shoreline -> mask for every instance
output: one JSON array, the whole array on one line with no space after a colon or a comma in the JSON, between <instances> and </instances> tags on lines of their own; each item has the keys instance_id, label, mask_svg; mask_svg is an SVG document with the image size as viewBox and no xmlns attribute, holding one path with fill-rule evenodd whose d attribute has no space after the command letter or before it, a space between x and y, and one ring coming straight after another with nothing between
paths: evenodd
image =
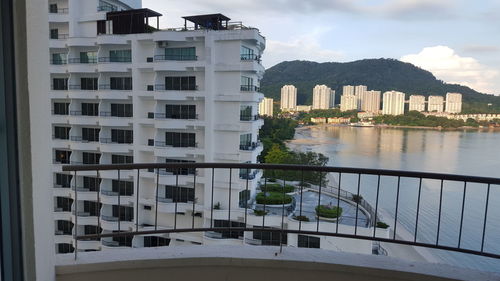
<instances>
[{"instance_id":1,"label":"shoreline","mask_svg":"<svg viewBox=\"0 0 500 281\"><path fill-rule=\"evenodd\" d=\"M373 126L365 127L356 127L343 124L315 124L313 125L303 125L296 128L298 130L302 130L315 128L328 127L342 127L365 128L378 128L401 129L423 129L427 130L448 131L500 131L500 127L468 127L468 126L453 128L434 127L424 126L419 126L399 125L395 125L377 124Z\"/></svg>"}]
</instances>

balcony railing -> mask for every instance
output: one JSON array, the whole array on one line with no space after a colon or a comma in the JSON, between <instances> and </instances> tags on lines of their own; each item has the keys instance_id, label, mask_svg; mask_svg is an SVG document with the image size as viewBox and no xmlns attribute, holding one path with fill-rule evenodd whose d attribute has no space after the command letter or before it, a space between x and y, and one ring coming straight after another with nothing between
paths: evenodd
<instances>
[{"instance_id":1,"label":"balcony railing","mask_svg":"<svg viewBox=\"0 0 500 281\"><path fill-rule=\"evenodd\" d=\"M131 57L99 57L98 60L99 63L131 63L132 61Z\"/></svg>"},{"instance_id":2,"label":"balcony railing","mask_svg":"<svg viewBox=\"0 0 500 281\"><path fill-rule=\"evenodd\" d=\"M240 87L240 91L245 92L259 92L260 90L260 88L256 86L252 85L241 85Z\"/></svg>"},{"instance_id":3,"label":"balcony railing","mask_svg":"<svg viewBox=\"0 0 500 281\"><path fill-rule=\"evenodd\" d=\"M99 90L110 90L127 91L131 91L132 89L132 87L111 87L111 84L99 84Z\"/></svg>"},{"instance_id":4,"label":"balcony railing","mask_svg":"<svg viewBox=\"0 0 500 281\"><path fill-rule=\"evenodd\" d=\"M181 148L194 148L198 147L198 143L191 144L179 146L176 146L168 144L164 141L154 141L154 146L157 147L164 147Z\"/></svg>"},{"instance_id":5,"label":"balcony railing","mask_svg":"<svg viewBox=\"0 0 500 281\"><path fill-rule=\"evenodd\" d=\"M122 231L119 226L118 232L75 236L75 256L78 251L78 241L91 238L106 238L139 236L157 234L224 231L263 232L280 234L279 244L282 248L282 235L296 234L357 239L431 248L477 255L500 259L500 240L494 239L497 222L492 218L497 214L489 214L489 204L498 203L498 190L500 178L492 178L421 172L337 167L268 164L222 163L143 163L140 164L86 165L63 166L62 171L72 172L75 178L80 171L95 171L99 178L99 171L110 170L118 171L118 180L120 180L120 171L135 170L139 179L141 171L153 169L185 169L204 170L208 178L203 194L194 193L194 198L207 195L210 206L204 206L202 210L196 210L196 203L192 202L193 213L204 212L210 224L204 225L195 223L195 216L191 217L192 223L179 225L176 211L169 225L174 227L164 228L158 225L158 213L155 212L154 228L149 230L138 230L145 222L141 221L142 208L135 208L135 231ZM254 170L259 169L264 171L260 189L266 190L271 181L276 189L276 184L284 186L274 191L276 202L266 206L266 200L259 203L261 214L256 214L254 198L247 198L241 202L235 202L232 193L239 189L249 192L249 179L242 186L234 187L233 175L242 169ZM335 220L323 220L319 213L309 210L308 206L325 206L325 200L328 207L347 205L343 213L337 213ZM222 213L227 221L239 222L240 226L215 227L215 210L220 220ZM214 190L226 197L223 206L214 201ZM471 239L470 232L477 232L476 244L464 243L464 239ZM472 218L477 226L472 229L463 218ZM288 195L290 191L294 193L292 205L285 202ZM249 216L258 216L259 224L250 223ZM444 203L453 202L454 209L443 209ZM382 217L391 231L376 227L384 227L380 222ZM453 226L448 219L453 215L459 217ZM339 228L339 224L350 225L349 231ZM136 181L136 194L140 194L140 181ZM401 230L403 218L411 218L404 223L406 229ZM197 173L191 175L196 184ZM293 190L287 190L287 184L292 185ZM134 203L139 207L139 195ZM450 226L456 231L450 236ZM156 181L156 195L160 187ZM381 215L381 210L392 215ZM429 213L435 220L428 221ZM444 229L448 229L448 235L443 234ZM95 201L100 202L99 192ZM414 205L410 212L407 205ZM480 192L483 196L471 196ZM154 208L158 208L158 196ZM76 190L75 201L79 197ZM355 192L346 192L346 188ZM76 219L75 227L79 226Z\"/></svg>"},{"instance_id":6,"label":"balcony railing","mask_svg":"<svg viewBox=\"0 0 500 281\"><path fill-rule=\"evenodd\" d=\"M240 115L240 121L255 121L260 119L260 116L258 115Z\"/></svg>"},{"instance_id":7,"label":"balcony railing","mask_svg":"<svg viewBox=\"0 0 500 281\"><path fill-rule=\"evenodd\" d=\"M51 61L50 59L50 64L55 65L65 65L67 64L67 60L65 59L52 59Z\"/></svg>"},{"instance_id":8,"label":"balcony railing","mask_svg":"<svg viewBox=\"0 0 500 281\"><path fill-rule=\"evenodd\" d=\"M195 55L155 55L154 57L154 61L195 61L199 58Z\"/></svg>"},{"instance_id":9,"label":"balcony railing","mask_svg":"<svg viewBox=\"0 0 500 281\"><path fill-rule=\"evenodd\" d=\"M50 34L49 39L58 40L64 40L69 38L69 34L59 34L55 35L51 35Z\"/></svg>"},{"instance_id":10,"label":"balcony railing","mask_svg":"<svg viewBox=\"0 0 500 281\"><path fill-rule=\"evenodd\" d=\"M133 140L130 139L128 140L119 141L115 139L111 138L100 138L100 143L103 144L124 144L129 145L133 143Z\"/></svg>"},{"instance_id":11,"label":"balcony railing","mask_svg":"<svg viewBox=\"0 0 500 281\"><path fill-rule=\"evenodd\" d=\"M189 87L185 89L180 89L176 90L172 89L167 89L165 85L166 84L155 84L154 86L154 90L157 91L197 91L199 89L198 85L196 85L193 87Z\"/></svg>"},{"instance_id":12,"label":"balcony railing","mask_svg":"<svg viewBox=\"0 0 500 281\"><path fill-rule=\"evenodd\" d=\"M68 14L69 9L67 8L49 8L49 13L52 14Z\"/></svg>"},{"instance_id":13,"label":"balcony railing","mask_svg":"<svg viewBox=\"0 0 500 281\"><path fill-rule=\"evenodd\" d=\"M84 58L86 59L78 58L69 58L68 61L69 64L96 64L97 62L97 58Z\"/></svg>"},{"instance_id":14,"label":"balcony railing","mask_svg":"<svg viewBox=\"0 0 500 281\"><path fill-rule=\"evenodd\" d=\"M262 144L259 142L251 142L253 143L244 144L240 144L240 150L248 151L252 151L254 150Z\"/></svg>"},{"instance_id":15,"label":"balcony railing","mask_svg":"<svg viewBox=\"0 0 500 281\"><path fill-rule=\"evenodd\" d=\"M178 116L172 116L170 114L167 118L167 115L164 113L154 113L154 118L157 119L166 119L183 120L197 120L199 116L197 115L199 114L192 114L186 118L181 118Z\"/></svg>"},{"instance_id":16,"label":"balcony railing","mask_svg":"<svg viewBox=\"0 0 500 281\"><path fill-rule=\"evenodd\" d=\"M241 54L240 57L241 61L256 61L261 62L261 57L259 55L251 54Z\"/></svg>"}]
</instances>

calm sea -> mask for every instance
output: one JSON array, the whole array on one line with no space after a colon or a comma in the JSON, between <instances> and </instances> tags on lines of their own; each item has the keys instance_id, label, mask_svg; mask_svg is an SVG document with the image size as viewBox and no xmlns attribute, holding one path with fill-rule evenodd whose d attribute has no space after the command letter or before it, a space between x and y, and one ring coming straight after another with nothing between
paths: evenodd
<instances>
[{"instance_id":1,"label":"calm sea","mask_svg":"<svg viewBox=\"0 0 500 281\"><path fill-rule=\"evenodd\" d=\"M331 166L390 169L400 170L434 172L491 177L500 177L500 131L444 131L415 129L332 127L311 127L298 129L294 140L289 144L290 148L303 151L313 151L322 153L329 157ZM465 209L461 247L472 249L480 249L485 209L486 185L467 185ZM457 246L463 193L463 183L445 182L444 186L439 244L450 246ZM440 187L440 181L424 180L422 189L417 236L417 241L436 243ZM418 180L402 178L398 211L398 221L411 235L415 235L416 206L418 195ZM484 251L500 253L500 186L491 186L485 236ZM471 255L438 250L429 250L444 262L459 266L500 272L500 261ZM385 220L389 225L394 226L395 203L397 179L384 177L381 181L380 194L380 206L389 215ZM363 176L361 180L361 195L370 202L375 202L377 176ZM355 193L357 188L357 175L342 175L341 188Z\"/></svg>"}]
</instances>

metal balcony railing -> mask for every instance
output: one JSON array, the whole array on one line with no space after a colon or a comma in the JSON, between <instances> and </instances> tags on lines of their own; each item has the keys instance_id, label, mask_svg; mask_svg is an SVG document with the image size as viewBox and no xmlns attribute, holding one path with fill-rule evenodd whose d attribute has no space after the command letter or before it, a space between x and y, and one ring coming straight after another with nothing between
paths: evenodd
<instances>
[{"instance_id":1,"label":"metal balcony railing","mask_svg":"<svg viewBox=\"0 0 500 281\"><path fill-rule=\"evenodd\" d=\"M259 142L251 142L253 143L244 144L240 144L240 150L248 151L252 151L254 150L262 144Z\"/></svg>"},{"instance_id":2,"label":"metal balcony railing","mask_svg":"<svg viewBox=\"0 0 500 281\"><path fill-rule=\"evenodd\" d=\"M60 40L64 40L69 38L69 34L51 34L49 37L49 39Z\"/></svg>"},{"instance_id":3,"label":"metal balcony railing","mask_svg":"<svg viewBox=\"0 0 500 281\"><path fill-rule=\"evenodd\" d=\"M195 55L155 55L154 57L154 61L195 61L199 58Z\"/></svg>"},{"instance_id":4,"label":"metal balcony railing","mask_svg":"<svg viewBox=\"0 0 500 281\"><path fill-rule=\"evenodd\" d=\"M198 143L190 144L184 144L172 145L168 144L164 141L155 141L154 144L154 146L159 147L165 147L182 148L194 148L198 147Z\"/></svg>"},{"instance_id":5,"label":"metal balcony railing","mask_svg":"<svg viewBox=\"0 0 500 281\"><path fill-rule=\"evenodd\" d=\"M240 121L255 121L260 119L260 116L258 115L240 115Z\"/></svg>"},{"instance_id":6,"label":"metal balcony railing","mask_svg":"<svg viewBox=\"0 0 500 281\"><path fill-rule=\"evenodd\" d=\"M256 61L260 63L261 61L261 57L259 55L251 54L241 54L240 57L241 61Z\"/></svg>"},{"instance_id":7,"label":"metal balcony railing","mask_svg":"<svg viewBox=\"0 0 500 281\"><path fill-rule=\"evenodd\" d=\"M240 87L240 91L245 92L259 92L260 90L261 89L257 86L251 85L241 85Z\"/></svg>"},{"instance_id":8,"label":"metal balcony railing","mask_svg":"<svg viewBox=\"0 0 500 281\"><path fill-rule=\"evenodd\" d=\"M135 230L132 231L118 228L118 232L87 235L75 235L75 258L78 251L78 241L93 238L112 238L174 233L201 232L262 232L281 234L279 243L282 247L281 235L296 234L357 239L431 248L477 255L494 258L500 258L500 240L490 239L497 234L492 232L498 226L493 218L494 214L488 214L490 201L497 200L500 178L493 178L422 172L338 167L267 164L229 163L142 163L138 164L94 165L64 165L61 170L73 173L74 178L82 171L94 171L99 179L99 171L112 170L117 171L119 182L121 170L135 170L139 179L141 171L155 169L186 169L203 170L206 178L205 188L202 195L194 191L193 197L204 196L209 201L209 205L197 211L195 202L191 202L193 213L203 212L210 223L206 225L195 223L195 215L187 226L185 221L180 225L177 219L177 202L175 206L174 217L167 228L158 225L158 208L159 196L155 198L154 228L146 230L138 228L144 224L139 213L143 212L142 208L135 208ZM241 191L250 192L249 178L241 185L234 187L236 175L241 169L256 170L263 170L260 189L268 191L261 193L260 199L266 199L270 189L270 182L274 183L275 197L272 205L266 205L266 200L256 201L262 208L259 215L254 208L254 198L245 197L239 202L234 202L233 192ZM326 201L333 206L340 206L341 199L343 204L348 204L348 214L339 213L334 221L322 220L320 214L306 208L311 205L320 206ZM470 226L465 230L467 223L463 220L472 216L481 226L474 229L478 234L476 247L464 242L464 236L470 237ZM443 229L451 227L446 219L451 213L460 218L454 226L457 234L455 238L442 234ZM384 217L384 221L391 225L387 235L380 235L383 229L381 222L381 209L392 212L392 217ZM218 212L218 220L222 214L228 222L236 222L239 226L231 225L220 227L215 225L214 211ZM406 230L401 230L400 217L413 217L414 225L405 225ZM430 208L434 211L436 220L432 224L422 219L424 215L429 215ZM262 224L249 224L248 218L252 215L262 217ZM215 189L219 195L227 196L222 205L213 200ZM443 202L454 202L455 209L443 211ZM407 208L409 197L413 198L416 208L410 213ZM338 225L348 223L354 230L347 232ZM306 192L312 192L318 197L312 197L318 203L311 202L311 196L302 196ZM291 190L294 196L291 205L285 199ZM478 192L484 192L477 202L470 202ZM140 181L136 181L135 194L140 194ZM160 188L158 179L154 184L157 195ZM435 194L430 197L422 194L430 190ZM195 187L197 180L197 173L192 175ZM421 232L426 232L427 239L421 239ZM139 196L135 197L135 206L139 206ZM100 193L96 193L96 201L100 203ZM353 192L344 191L346 187L357 191ZM78 201L78 189L75 193L75 201ZM75 217L75 227L78 227L78 217ZM465 206L474 203L475 209ZM327 181L332 177L336 178L331 182ZM118 193L118 205L120 206L120 197ZM387 200L391 200L392 204L387 205ZM286 185L292 184L293 190ZM410 232L410 236L401 234ZM382 254L384 249L378 249Z\"/></svg>"},{"instance_id":9,"label":"metal balcony railing","mask_svg":"<svg viewBox=\"0 0 500 281\"><path fill-rule=\"evenodd\" d=\"M154 118L157 119L166 119L185 120L197 120L199 116L197 115L199 114L189 114L189 116L181 116L171 115L167 116L166 113L154 113Z\"/></svg>"},{"instance_id":10,"label":"metal balcony railing","mask_svg":"<svg viewBox=\"0 0 500 281\"><path fill-rule=\"evenodd\" d=\"M78 58L69 58L68 61L69 64L96 64L97 62L97 58L84 58L86 59Z\"/></svg>"},{"instance_id":11,"label":"metal balcony railing","mask_svg":"<svg viewBox=\"0 0 500 281\"><path fill-rule=\"evenodd\" d=\"M167 89L165 85L166 84L155 84L154 86L154 90L157 91L197 91L199 89L198 85L196 85L193 87L189 87L181 89Z\"/></svg>"},{"instance_id":12,"label":"metal balcony railing","mask_svg":"<svg viewBox=\"0 0 500 281\"><path fill-rule=\"evenodd\" d=\"M68 14L69 9L67 8L49 8L49 13L52 14Z\"/></svg>"},{"instance_id":13,"label":"metal balcony railing","mask_svg":"<svg viewBox=\"0 0 500 281\"><path fill-rule=\"evenodd\" d=\"M110 90L127 91L131 91L132 89L131 85L130 87L121 86L121 87L116 86L112 87L111 88L111 84L99 84L99 90Z\"/></svg>"},{"instance_id":14,"label":"metal balcony railing","mask_svg":"<svg viewBox=\"0 0 500 281\"><path fill-rule=\"evenodd\" d=\"M50 64L55 65L65 65L67 64L67 60L65 59L51 59L50 62Z\"/></svg>"},{"instance_id":15,"label":"metal balcony railing","mask_svg":"<svg viewBox=\"0 0 500 281\"><path fill-rule=\"evenodd\" d=\"M132 62L132 58L130 57L99 57L98 60L99 63L130 63Z\"/></svg>"}]
</instances>

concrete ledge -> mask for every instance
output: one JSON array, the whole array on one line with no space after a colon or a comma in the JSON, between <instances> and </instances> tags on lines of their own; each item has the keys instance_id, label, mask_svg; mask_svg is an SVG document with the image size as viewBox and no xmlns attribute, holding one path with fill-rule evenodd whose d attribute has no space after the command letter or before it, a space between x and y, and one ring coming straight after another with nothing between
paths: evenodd
<instances>
[{"instance_id":1,"label":"concrete ledge","mask_svg":"<svg viewBox=\"0 0 500 281\"><path fill-rule=\"evenodd\" d=\"M249 280L284 280L288 281L318 280L322 278L329 280L500 280L500 275L492 273L483 272L440 264L410 262L383 256L353 254L316 249L284 248L281 255L278 247L254 246L187 246L179 247L121 249L99 252L79 253L76 262L71 255L60 257L56 269L57 280L62 281L93 280L118 280L122 281L143 280L153 281L167 280Z\"/></svg>"}]
</instances>

